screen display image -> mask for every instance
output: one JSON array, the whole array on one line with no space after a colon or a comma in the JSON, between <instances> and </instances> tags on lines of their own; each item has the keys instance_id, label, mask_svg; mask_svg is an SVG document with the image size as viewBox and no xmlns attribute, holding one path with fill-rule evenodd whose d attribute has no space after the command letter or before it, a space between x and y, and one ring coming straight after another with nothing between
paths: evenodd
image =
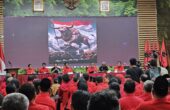
<instances>
[{"instance_id":1,"label":"screen display image","mask_svg":"<svg viewBox=\"0 0 170 110\"><path fill-rule=\"evenodd\" d=\"M97 61L97 44L96 23L89 20L76 20L64 22L63 21L55 20L51 19L48 26L48 41L49 59L49 63L55 63L53 62L60 63L66 62L73 63L89 63L93 62L96 63Z\"/></svg>"}]
</instances>

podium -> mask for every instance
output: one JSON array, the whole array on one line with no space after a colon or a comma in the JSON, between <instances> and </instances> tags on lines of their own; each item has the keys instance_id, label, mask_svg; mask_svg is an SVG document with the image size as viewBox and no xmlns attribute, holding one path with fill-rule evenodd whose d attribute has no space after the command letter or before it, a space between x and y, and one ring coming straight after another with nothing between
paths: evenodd
<instances>
[{"instance_id":1,"label":"podium","mask_svg":"<svg viewBox=\"0 0 170 110\"><path fill-rule=\"evenodd\" d=\"M17 74L19 69L21 68L7 68L4 70L8 73L13 74L13 73Z\"/></svg>"}]
</instances>

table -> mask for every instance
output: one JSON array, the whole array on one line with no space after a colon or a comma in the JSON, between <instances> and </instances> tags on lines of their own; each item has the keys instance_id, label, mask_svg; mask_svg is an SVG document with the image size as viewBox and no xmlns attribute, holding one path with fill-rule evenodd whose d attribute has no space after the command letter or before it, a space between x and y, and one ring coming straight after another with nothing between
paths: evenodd
<instances>
[{"instance_id":1,"label":"table","mask_svg":"<svg viewBox=\"0 0 170 110\"><path fill-rule=\"evenodd\" d=\"M37 78L41 79L51 77L53 79L58 77L60 75L58 74L54 74L56 73L50 74L52 73L49 73L45 74L34 74L38 77ZM115 76L119 74L122 74L124 77L125 73L126 72L121 72L117 73L111 72L113 73L99 73L89 74L90 77L94 77L103 76L107 74L111 74L111 75ZM20 84L25 84L23 83L27 82L28 76L31 76L29 74L25 74L23 75L17 75L17 79L19 80ZM68 75L71 77L69 78L73 78L74 74Z\"/></svg>"}]
</instances>

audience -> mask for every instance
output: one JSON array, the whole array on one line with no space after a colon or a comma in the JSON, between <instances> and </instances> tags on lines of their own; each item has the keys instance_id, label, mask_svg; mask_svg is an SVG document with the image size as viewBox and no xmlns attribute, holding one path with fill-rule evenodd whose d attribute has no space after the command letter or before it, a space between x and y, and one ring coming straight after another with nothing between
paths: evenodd
<instances>
[{"instance_id":1,"label":"audience","mask_svg":"<svg viewBox=\"0 0 170 110\"><path fill-rule=\"evenodd\" d=\"M87 108L88 102L90 98L90 94L89 93L85 91L79 91L81 90L77 91L72 95L72 101L71 106L72 110L87 110Z\"/></svg>"},{"instance_id":2,"label":"audience","mask_svg":"<svg viewBox=\"0 0 170 110\"><path fill-rule=\"evenodd\" d=\"M135 91L135 82L134 81L129 79L129 80L126 81L124 85L124 91L126 94L126 96L121 98L119 101L120 101L120 104L121 110L132 110L136 108L142 101L143 103L143 100L139 98L134 95Z\"/></svg>"},{"instance_id":3,"label":"audience","mask_svg":"<svg viewBox=\"0 0 170 110\"><path fill-rule=\"evenodd\" d=\"M89 102L88 109L86 110L120 110L119 106L119 102L115 92L110 90L103 90L105 91L98 92L94 94L92 94Z\"/></svg>"},{"instance_id":4,"label":"audience","mask_svg":"<svg viewBox=\"0 0 170 110\"><path fill-rule=\"evenodd\" d=\"M147 101L142 103L138 106L136 110L169 110L170 108L170 103L166 98L166 97L168 94L168 83L167 79L162 76L158 76L155 80L155 81L153 85L152 94L154 99L150 100L152 101Z\"/></svg>"},{"instance_id":5,"label":"audience","mask_svg":"<svg viewBox=\"0 0 170 110\"><path fill-rule=\"evenodd\" d=\"M126 71L126 75L122 74L107 74L107 66L104 62L100 68L103 73L98 75L98 73L95 77L90 73L95 73L97 67L93 64L87 69L87 73L82 74L76 73L73 75L66 74L73 71L71 67L70 68L66 62L63 70L65 74L59 74L55 78L56 74L50 75L46 78L42 78L38 79L37 75L29 75L26 82L21 84L15 77L7 76L4 83L0 79L0 110L63 110L170 110L170 81L168 73L163 75L160 72L160 67L157 67L155 60L150 60L150 67L143 75L143 71L137 66L136 59L132 58L130 61L131 67ZM42 73L49 73L44 69L47 69L45 63L42 63ZM56 66L51 70L55 73L60 73L56 63ZM115 71L122 71L120 62L119 61ZM27 66L31 68L31 65ZM27 74L32 74L31 72ZM5 98L2 97L5 96Z\"/></svg>"},{"instance_id":6,"label":"audience","mask_svg":"<svg viewBox=\"0 0 170 110\"><path fill-rule=\"evenodd\" d=\"M4 98L2 94L0 94L0 110L1 110L2 103L3 99Z\"/></svg>"},{"instance_id":7,"label":"audience","mask_svg":"<svg viewBox=\"0 0 170 110\"><path fill-rule=\"evenodd\" d=\"M40 85L40 93L36 96L35 101L38 105L39 104L44 105L49 107L49 110L56 110L56 104L54 100L50 97L49 91L51 86L51 81L47 78L45 78L41 80Z\"/></svg>"},{"instance_id":8,"label":"audience","mask_svg":"<svg viewBox=\"0 0 170 110\"><path fill-rule=\"evenodd\" d=\"M150 68L144 73L148 75L149 79L154 80L159 76L161 75L160 71L161 73L161 68L159 67L157 67L157 62L154 58L153 60L151 60L149 64L150 64Z\"/></svg>"},{"instance_id":9,"label":"audience","mask_svg":"<svg viewBox=\"0 0 170 110\"><path fill-rule=\"evenodd\" d=\"M143 94L139 97L145 101L149 101L152 100L152 97L151 93L154 82L150 80L148 80L144 82L143 90L144 90Z\"/></svg>"},{"instance_id":10,"label":"audience","mask_svg":"<svg viewBox=\"0 0 170 110\"><path fill-rule=\"evenodd\" d=\"M24 95L20 93L10 93L12 94L8 94L8 95L4 97L2 104L2 110L28 110L29 102L28 98Z\"/></svg>"},{"instance_id":11,"label":"audience","mask_svg":"<svg viewBox=\"0 0 170 110\"><path fill-rule=\"evenodd\" d=\"M136 82L140 83L140 77L143 73L142 69L141 69L138 67L137 67L136 63L137 65L137 60L135 58L131 58L130 61L130 66L131 66L126 72L126 74L131 76L132 80L136 81Z\"/></svg>"},{"instance_id":12,"label":"audience","mask_svg":"<svg viewBox=\"0 0 170 110\"><path fill-rule=\"evenodd\" d=\"M6 94L8 94L13 93L17 91L15 85L10 83L6 86Z\"/></svg>"},{"instance_id":13,"label":"audience","mask_svg":"<svg viewBox=\"0 0 170 110\"><path fill-rule=\"evenodd\" d=\"M29 106L28 110L49 110L48 106L46 106L35 103L36 92L34 86L33 85L29 83L26 83L24 84L20 87L19 92L25 95L29 100Z\"/></svg>"}]
</instances>

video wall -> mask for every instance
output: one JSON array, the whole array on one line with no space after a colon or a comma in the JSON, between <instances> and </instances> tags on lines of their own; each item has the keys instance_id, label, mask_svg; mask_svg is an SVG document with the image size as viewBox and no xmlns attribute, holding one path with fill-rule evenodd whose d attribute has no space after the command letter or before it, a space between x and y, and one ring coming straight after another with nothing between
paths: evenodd
<instances>
[{"instance_id":1,"label":"video wall","mask_svg":"<svg viewBox=\"0 0 170 110\"><path fill-rule=\"evenodd\" d=\"M65 62L72 63L89 63L91 62L96 63L97 61L97 40L96 27L96 23L89 21L84 21L80 20L64 22L52 19L51 19L48 26L48 40L49 58L49 62L52 63L56 62L57 63L61 63Z\"/></svg>"}]
</instances>

